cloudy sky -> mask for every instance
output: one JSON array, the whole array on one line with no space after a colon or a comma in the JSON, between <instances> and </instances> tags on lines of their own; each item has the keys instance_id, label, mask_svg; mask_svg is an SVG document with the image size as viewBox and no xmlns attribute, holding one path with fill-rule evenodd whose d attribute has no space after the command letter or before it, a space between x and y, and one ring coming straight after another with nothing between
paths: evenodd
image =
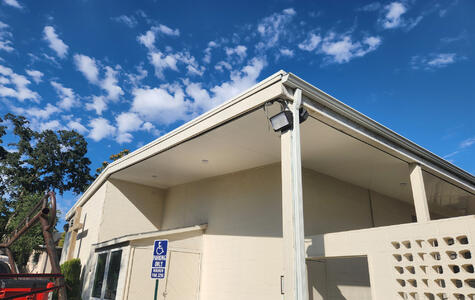
<instances>
[{"instance_id":1,"label":"cloudy sky","mask_svg":"<svg viewBox=\"0 0 475 300\"><path fill-rule=\"evenodd\" d=\"M110 155L125 149L136 149L215 106L281 69L292 72L358 110L440 156L475 174L475 17L475 2L469 0L449 1L290 1L199 1L178 1L56 0L46 1L0 0L0 114L10 112L26 116L35 129L74 129L87 137L93 171ZM69 207L74 200L72 195L65 195L63 210Z\"/></svg>"}]
</instances>

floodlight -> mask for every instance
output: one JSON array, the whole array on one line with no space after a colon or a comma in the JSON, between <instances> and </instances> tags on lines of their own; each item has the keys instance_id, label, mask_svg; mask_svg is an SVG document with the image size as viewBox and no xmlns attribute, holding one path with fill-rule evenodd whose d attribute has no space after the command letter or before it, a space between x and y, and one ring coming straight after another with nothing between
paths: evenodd
<instances>
[{"instance_id":1,"label":"floodlight","mask_svg":"<svg viewBox=\"0 0 475 300\"><path fill-rule=\"evenodd\" d=\"M272 127L275 132L280 131L280 132L284 132L292 128L293 124L293 119L292 112L288 110L284 110L270 118L270 120Z\"/></svg>"}]
</instances>

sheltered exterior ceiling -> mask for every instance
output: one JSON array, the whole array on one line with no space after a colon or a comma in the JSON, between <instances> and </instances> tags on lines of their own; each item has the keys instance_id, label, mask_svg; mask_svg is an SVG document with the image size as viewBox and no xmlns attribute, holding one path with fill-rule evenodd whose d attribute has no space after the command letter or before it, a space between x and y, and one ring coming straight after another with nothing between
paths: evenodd
<instances>
[{"instance_id":1,"label":"sheltered exterior ceiling","mask_svg":"<svg viewBox=\"0 0 475 300\"><path fill-rule=\"evenodd\" d=\"M267 164L280 162L280 137L269 129L266 116L262 108L265 103L276 98L291 100L290 92L297 87L303 91L304 104L313 118L302 124L302 154L303 166L363 186L388 193L396 198L403 199L408 197L408 191L401 190L399 184L404 182L407 172L407 163L420 163L425 171L475 195L475 177L413 143L319 90L292 74L279 71L241 94L108 166L91 185L65 217L70 218L75 208L83 205L109 177L164 188L175 185ZM392 169L391 178L383 178L377 174L388 168ZM332 141L326 144L321 142L322 138ZM368 169L367 161L373 165Z\"/></svg>"}]
</instances>

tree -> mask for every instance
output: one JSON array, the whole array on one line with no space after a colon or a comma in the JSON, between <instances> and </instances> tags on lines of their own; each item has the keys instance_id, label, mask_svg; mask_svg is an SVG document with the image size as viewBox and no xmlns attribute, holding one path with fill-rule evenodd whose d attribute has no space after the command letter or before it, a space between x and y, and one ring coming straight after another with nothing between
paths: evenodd
<instances>
[{"instance_id":1,"label":"tree","mask_svg":"<svg viewBox=\"0 0 475 300\"><path fill-rule=\"evenodd\" d=\"M120 152L116 154L111 155L109 158L111 161L112 162L117 160L125 156L131 152L127 149L125 149ZM111 163L107 161L103 161L101 167L100 167L96 169L96 177L100 175L100 173Z\"/></svg>"},{"instance_id":2,"label":"tree","mask_svg":"<svg viewBox=\"0 0 475 300\"><path fill-rule=\"evenodd\" d=\"M76 194L82 193L88 186L92 179L90 172L90 160L86 157L87 151L87 143L82 135L73 130L52 130L36 131L31 127L29 122L25 117L6 114L3 121L0 117L0 234L7 234L19 223L32 207L48 190L52 190L61 195L66 191L71 191ZM15 255L22 258L21 264L25 262L23 258L28 256L32 249L42 242L42 238L37 239L27 234L20 240L14 243L22 246L12 248ZM7 126L13 130L11 136L7 136ZM4 146L5 137L13 141ZM34 228L30 232L35 235Z\"/></svg>"}]
</instances>

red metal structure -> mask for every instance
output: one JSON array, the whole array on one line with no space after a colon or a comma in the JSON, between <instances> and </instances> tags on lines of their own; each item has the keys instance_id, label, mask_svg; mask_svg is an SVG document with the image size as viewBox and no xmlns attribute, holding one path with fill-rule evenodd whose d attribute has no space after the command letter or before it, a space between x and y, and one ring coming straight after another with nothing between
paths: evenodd
<instances>
[{"instance_id":1,"label":"red metal structure","mask_svg":"<svg viewBox=\"0 0 475 300\"><path fill-rule=\"evenodd\" d=\"M39 201L26 217L6 240L0 244L0 248L4 248L8 257L11 271L11 274L0 274L0 278L4 287L0 287L0 299L22 299L29 300L40 299L50 291L58 289L58 300L67 300L64 284L64 278L61 274L58 255L55 250L55 246L52 233L56 220L56 202L55 193L50 191ZM15 261L12 253L10 247L16 240L39 221L42 232L46 249L52 269L52 274L17 274ZM40 285L40 281L28 280L22 278L55 278L54 284L48 284L46 280Z\"/></svg>"}]
</instances>

